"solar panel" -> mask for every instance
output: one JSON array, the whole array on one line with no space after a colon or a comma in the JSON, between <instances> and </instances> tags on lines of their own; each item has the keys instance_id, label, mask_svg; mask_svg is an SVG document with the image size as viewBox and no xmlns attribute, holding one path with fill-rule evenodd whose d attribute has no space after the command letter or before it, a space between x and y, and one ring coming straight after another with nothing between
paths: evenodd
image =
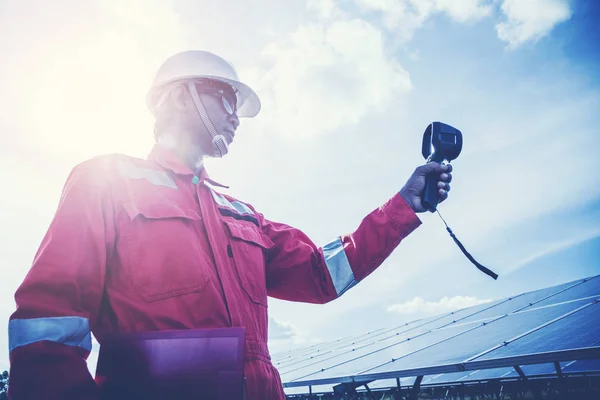
<instances>
[{"instance_id":1,"label":"solar panel","mask_svg":"<svg viewBox=\"0 0 600 400\"><path fill-rule=\"evenodd\" d=\"M335 348L347 346L347 343L354 341L354 337L348 337L343 339L330 342L325 342L313 345L307 348L303 348L299 351L278 356L272 356L274 360L274 365L280 370L287 366L308 360L323 357L332 352Z\"/></svg>"},{"instance_id":2,"label":"solar panel","mask_svg":"<svg viewBox=\"0 0 600 400\"><path fill-rule=\"evenodd\" d=\"M445 383L464 382L476 380L482 380L497 379L505 377L513 373L517 375L513 367L507 367L503 368L497 368L482 370L467 371L441 374L426 376L423 378L422 385L437 385Z\"/></svg>"},{"instance_id":3,"label":"solar panel","mask_svg":"<svg viewBox=\"0 0 600 400\"><path fill-rule=\"evenodd\" d=\"M488 309L509 300L504 299L488 303L455 311L445 314L427 318L411 321L392 328L380 329L365 334L348 337L331 342L323 343L285 353L273 355L274 364L282 374L288 371L296 370L301 367L315 364L319 362L328 360L338 355L366 345L371 345L399 334L410 332L410 336L416 336L421 333L425 332L463 320L474 314ZM498 314L494 311L493 315Z\"/></svg>"},{"instance_id":4,"label":"solar panel","mask_svg":"<svg viewBox=\"0 0 600 400\"><path fill-rule=\"evenodd\" d=\"M295 393L307 393L308 385L316 384L330 389L320 392L331 392L333 387L347 377L369 380L368 385L370 389L396 387L396 378L386 378L393 374L407 374L414 370L447 365L451 368L435 368L441 372L450 371L453 365L474 361L478 368L485 368L479 361L519 356L592 347L600 349L600 275L589 279L575 281L434 317L412 321L395 327L379 329L363 334L278 355L274 360L284 382L300 386ZM435 385L457 382L474 382L495 379L520 378L514 367L503 367L430 375L425 375L420 385ZM562 373L600 371L600 360L565 361L560 363ZM557 371L554 363L521 366L518 370L528 376L555 376ZM416 378L403 376L400 380L401 386L412 386ZM582 356L575 352L566 355ZM313 385L313 394L317 392Z\"/></svg>"},{"instance_id":5,"label":"solar panel","mask_svg":"<svg viewBox=\"0 0 600 400\"><path fill-rule=\"evenodd\" d=\"M578 299L581 299L591 297L596 297L600 296L600 275L584 281L580 284L576 285L569 289L559 293L535 305L540 306Z\"/></svg>"},{"instance_id":6,"label":"solar panel","mask_svg":"<svg viewBox=\"0 0 600 400\"><path fill-rule=\"evenodd\" d=\"M368 340L374 341L376 337L380 335L379 333L368 339L363 338L354 340L354 338L349 341L330 343L326 346L322 346L318 349L306 353L283 361L274 363L280 372L281 373L288 371L296 370L304 366L315 364L324 360L326 360L342 352L349 347L355 346L353 344Z\"/></svg>"},{"instance_id":7,"label":"solar panel","mask_svg":"<svg viewBox=\"0 0 600 400\"><path fill-rule=\"evenodd\" d=\"M379 348L388 346L408 337L416 337L426 332L429 332L432 328L427 327L435 322L435 326L439 325L436 321L445 319L438 317L411 324L406 324L394 329L377 334L367 340L352 342L345 345L336 346L323 351L319 354L301 359L296 359L292 362L285 363L278 367L280 374L285 375L297 371L308 368L307 372L312 372L313 368L309 367L333 362L330 360L342 360L337 362L343 362L355 358L359 354L365 354Z\"/></svg>"},{"instance_id":8,"label":"solar panel","mask_svg":"<svg viewBox=\"0 0 600 400\"><path fill-rule=\"evenodd\" d=\"M519 376L515 369L511 367L503 367L501 368L495 368L476 370L474 374L468 376L462 379L464 381L482 380L501 379L515 377Z\"/></svg>"},{"instance_id":9,"label":"solar panel","mask_svg":"<svg viewBox=\"0 0 600 400\"><path fill-rule=\"evenodd\" d=\"M542 353L552 351L582 348L590 347L600 345L600 307L597 302L591 302L588 300L580 300L572 303L565 303L565 305L572 304L577 304L582 305L589 304L588 306L539 330L495 350L477 359L478 360L506 357L527 354ZM550 309L558 306L551 306L540 310Z\"/></svg>"},{"instance_id":10,"label":"solar panel","mask_svg":"<svg viewBox=\"0 0 600 400\"><path fill-rule=\"evenodd\" d=\"M563 369L563 373L570 373L593 372L600 372L600 359L591 359L589 360L579 360L568 363Z\"/></svg>"},{"instance_id":11,"label":"solar panel","mask_svg":"<svg viewBox=\"0 0 600 400\"><path fill-rule=\"evenodd\" d=\"M290 351L284 352L277 354L272 354L273 358L278 360L278 364L280 365L294 361L294 360L303 359L310 356L310 355L317 354L326 350L341 343L344 343L354 338L352 336L336 340L334 341L317 343L307 347L298 348ZM370 332L366 334L363 335L368 335Z\"/></svg>"},{"instance_id":12,"label":"solar panel","mask_svg":"<svg viewBox=\"0 0 600 400\"><path fill-rule=\"evenodd\" d=\"M576 281L549 288L543 289L537 291L525 293L508 299L509 300L501 303L496 306L465 319L461 322L467 322L487 319L503 315L529 307L536 306L536 302L545 301L549 301L550 298L563 290L570 288L582 281Z\"/></svg>"},{"instance_id":13,"label":"solar panel","mask_svg":"<svg viewBox=\"0 0 600 400\"><path fill-rule=\"evenodd\" d=\"M513 367L503 367L501 368L495 368L449 373L425 376L422 381L421 386L436 385L456 383L461 383L477 381L487 381L496 379L519 378L520 376ZM556 375L556 369L553 363L549 364L527 365L520 367L526 376L552 375ZM562 369L574 362L560 362ZM405 378L410 380L414 381L414 378Z\"/></svg>"},{"instance_id":14,"label":"solar panel","mask_svg":"<svg viewBox=\"0 0 600 400\"><path fill-rule=\"evenodd\" d=\"M521 309L556 293L576 285L582 281L576 281L554 287L527 293L517 296L452 312L445 315L410 322L391 329L381 329L361 335L348 337L337 341L311 347L302 351L276 357L275 365L282 374L297 371L303 368L320 364L365 347L364 346L375 346L379 343L386 347L389 338L405 332L415 336L419 333L426 332L432 329L459 322L463 323L487 320Z\"/></svg>"},{"instance_id":15,"label":"solar panel","mask_svg":"<svg viewBox=\"0 0 600 400\"><path fill-rule=\"evenodd\" d=\"M488 303L486 303L475 306L462 309L452 312L447 314L441 318L437 318L432 320L429 324L423 325L424 329L422 330L426 330L438 328L454 323L468 319L472 315L484 312L489 309L496 307L507 301L506 298L502 300L495 301Z\"/></svg>"},{"instance_id":16,"label":"solar panel","mask_svg":"<svg viewBox=\"0 0 600 400\"><path fill-rule=\"evenodd\" d=\"M422 367L455 363L465 361L507 340L540 326L549 321L575 309L590 301L580 301L526 311L508 315L489 323L479 325L477 328L431 347L422 350L412 355L404 356L400 353L395 354L397 359L376 367L365 368L364 372L370 374ZM321 375L316 373L315 378Z\"/></svg>"},{"instance_id":17,"label":"solar panel","mask_svg":"<svg viewBox=\"0 0 600 400\"><path fill-rule=\"evenodd\" d=\"M383 379L370 382L369 381L368 385L370 389L379 389L384 388L397 387L397 383L396 379ZM405 378L400 378L400 386L405 387L414 385L416 377L409 377Z\"/></svg>"},{"instance_id":18,"label":"solar panel","mask_svg":"<svg viewBox=\"0 0 600 400\"><path fill-rule=\"evenodd\" d=\"M356 358L380 349L384 349L390 346L395 346L404 341L408 342L408 338L416 338L437 328L447 326L460 327L472 314L486 312L511 300L501 300L489 304L485 304L460 310L443 315L422 320L415 321L390 330L381 331L374 335L357 340L346 340L340 343L336 341L335 345L322 347L312 353L275 363L282 377L293 379L313 372L317 369L341 363L345 363ZM449 333L445 331L430 339L438 341L448 337ZM508 307L509 310L521 308L526 304L521 301ZM494 310L490 315L503 315ZM469 326L456 329L469 329ZM481 318L472 318L474 322ZM424 345L430 344L426 340ZM420 338L418 343L422 343Z\"/></svg>"},{"instance_id":19,"label":"solar panel","mask_svg":"<svg viewBox=\"0 0 600 400\"><path fill-rule=\"evenodd\" d=\"M540 364L528 365L521 366L522 370L526 376L551 375L556 375L557 371L554 363L548 363L544 364ZM560 362L561 369L569 363L570 362Z\"/></svg>"},{"instance_id":20,"label":"solar panel","mask_svg":"<svg viewBox=\"0 0 600 400\"><path fill-rule=\"evenodd\" d=\"M359 373L363 369L369 366L381 364L400 354L406 354L412 352L461 332L470 327L476 327L475 323L457 327L453 326L439 330L412 333L408 331L406 335L395 335L380 342L341 353L330 359L296 370L280 371L283 380L294 380L317 374L321 377L347 376Z\"/></svg>"},{"instance_id":21,"label":"solar panel","mask_svg":"<svg viewBox=\"0 0 600 400\"><path fill-rule=\"evenodd\" d=\"M376 343L396 334L398 332L409 331L420 325L418 320L403 324L396 328L383 329L363 335L359 335L354 337L349 337L342 341L338 341L327 343L325 345L311 351L307 351L302 354L274 363L281 373L288 371L296 370L301 367L312 365L321 361L330 359L338 354L350 351L354 348L361 347L369 344Z\"/></svg>"},{"instance_id":22,"label":"solar panel","mask_svg":"<svg viewBox=\"0 0 600 400\"><path fill-rule=\"evenodd\" d=\"M335 384L330 384L328 385L315 385L311 387L312 393L332 393L334 389ZM302 386L298 387L284 388L285 395L304 394L309 392L308 386Z\"/></svg>"}]
</instances>

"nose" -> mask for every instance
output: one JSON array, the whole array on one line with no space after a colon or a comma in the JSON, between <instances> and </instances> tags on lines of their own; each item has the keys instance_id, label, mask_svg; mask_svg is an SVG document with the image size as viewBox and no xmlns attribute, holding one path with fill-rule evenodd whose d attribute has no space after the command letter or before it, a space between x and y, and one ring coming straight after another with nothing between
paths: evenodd
<instances>
[{"instance_id":1,"label":"nose","mask_svg":"<svg viewBox=\"0 0 600 400\"><path fill-rule=\"evenodd\" d=\"M239 116L238 118L237 113L234 112L233 114L228 117L228 121L233 125L233 129L236 131L240 123Z\"/></svg>"}]
</instances>

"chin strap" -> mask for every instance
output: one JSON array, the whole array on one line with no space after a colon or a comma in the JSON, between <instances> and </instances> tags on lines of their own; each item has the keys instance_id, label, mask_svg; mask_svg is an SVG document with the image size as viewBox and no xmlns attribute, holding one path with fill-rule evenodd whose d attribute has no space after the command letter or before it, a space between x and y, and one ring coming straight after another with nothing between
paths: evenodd
<instances>
[{"instance_id":1,"label":"chin strap","mask_svg":"<svg viewBox=\"0 0 600 400\"><path fill-rule=\"evenodd\" d=\"M481 271L495 280L498 278L498 275L489 269L477 262L466 249L449 227L437 209L436 211L444 223L446 227L446 229L457 245L461 250L466 257Z\"/></svg>"},{"instance_id":2,"label":"chin strap","mask_svg":"<svg viewBox=\"0 0 600 400\"><path fill-rule=\"evenodd\" d=\"M204 125L212 138L212 148L214 157L223 157L228 151L228 145L224 136L217 134L216 130L210 119L206 110L200 98L195 85L194 81L190 81L186 84L191 95L192 99Z\"/></svg>"}]
</instances>

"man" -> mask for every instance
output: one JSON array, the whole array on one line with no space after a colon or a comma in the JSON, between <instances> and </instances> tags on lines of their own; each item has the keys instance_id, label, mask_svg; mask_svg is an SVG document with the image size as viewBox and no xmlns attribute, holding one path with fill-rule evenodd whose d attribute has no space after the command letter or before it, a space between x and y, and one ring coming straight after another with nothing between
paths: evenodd
<instances>
[{"instance_id":1,"label":"man","mask_svg":"<svg viewBox=\"0 0 600 400\"><path fill-rule=\"evenodd\" d=\"M366 216L355 232L339 237L319 248L304 233L287 225L268 220L251 205L219 192L219 185L209 178L203 166L204 157L223 157L235 137L240 117L254 117L260 111L260 101L252 89L240 82L232 65L213 53L192 50L171 56L159 69L148 97L148 105L156 118L155 136L158 142L146 161L121 155L101 156L76 166L68 178L55 216L37 253L32 268L15 295L17 307L9 322L11 371L10 394L13 399L99 399L98 387L86 368L86 360L91 348L90 331L101 342L112 333L238 327L246 328L245 356L246 400L282 400L284 396L279 375L271 363L267 345L267 296L293 301L324 303L334 300L375 270L409 233L421 225L416 213L425 211L420 199L427 173L439 176L439 200L447 199L452 168L433 163L418 167L398 194Z\"/></svg>"}]
</instances>

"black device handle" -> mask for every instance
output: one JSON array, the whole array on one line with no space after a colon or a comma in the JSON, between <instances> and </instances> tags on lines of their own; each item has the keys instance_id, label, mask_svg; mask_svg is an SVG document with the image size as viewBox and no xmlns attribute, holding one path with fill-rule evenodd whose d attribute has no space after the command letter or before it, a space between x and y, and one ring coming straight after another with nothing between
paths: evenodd
<instances>
[{"instance_id":1,"label":"black device handle","mask_svg":"<svg viewBox=\"0 0 600 400\"><path fill-rule=\"evenodd\" d=\"M439 173L433 172L426 175L426 182L424 190L422 193L422 204L427 210L431 212L435 212L439 202L437 182L438 183L440 179ZM429 161L434 162L440 164L445 160L437 158L435 152Z\"/></svg>"},{"instance_id":2,"label":"black device handle","mask_svg":"<svg viewBox=\"0 0 600 400\"><path fill-rule=\"evenodd\" d=\"M429 173L426 177L426 183L425 188L423 192L422 201L423 205L427 210L434 213L436 209L439 202L437 183L439 182L439 176L435 173Z\"/></svg>"}]
</instances>

